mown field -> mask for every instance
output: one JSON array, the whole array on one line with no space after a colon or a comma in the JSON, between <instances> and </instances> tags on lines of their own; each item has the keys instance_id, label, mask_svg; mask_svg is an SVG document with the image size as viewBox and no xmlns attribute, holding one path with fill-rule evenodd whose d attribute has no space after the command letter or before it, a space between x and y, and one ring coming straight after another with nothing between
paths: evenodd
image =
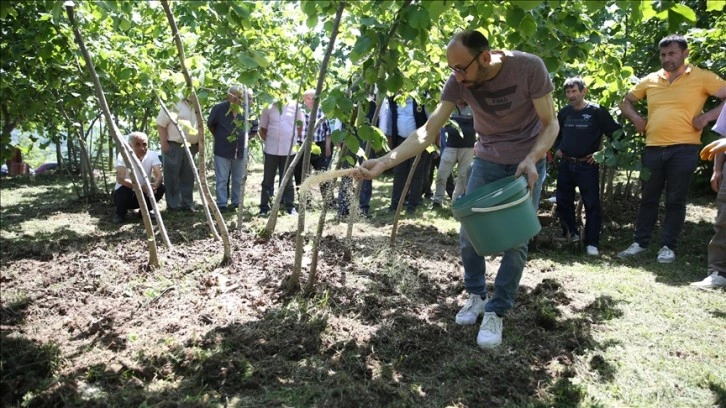
<instances>
[{"instance_id":1,"label":"mown field","mask_svg":"<svg viewBox=\"0 0 726 408\"><path fill-rule=\"evenodd\" d=\"M309 296L287 296L280 286L293 270L296 218L282 215L274 236L264 241L258 234L266 220L256 216L261 169L253 167L247 190L245 224L237 231L236 214L226 213L232 237L233 255L231 265L220 265L222 244L212 239L202 214L162 213L174 248L161 247L162 268L150 272L144 268L148 256L142 222L134 220L119 227L111 223L113 208L109 197L77 199L67 178L56 176L0 180L0 277L1 402L2 406L197 407L219 406L250 407L726 407L726 298L723 291L704 292L687 285L705 276L707 246L715 213L712 195L693 197L675 264L657 264L655 247L636 259L621 261L614 256L631 242L636 199L618 199L605 218L600 258L588 258L579 247L557 243L551 207L539 210L544 230L528 261L515 306L504 321L504 343L490 352L476 348L476 327L457 327L453 317L466 298L458 252L458 224L448 211L421 210L401 220L396 247L390 245L392 216L387 213L390 178L374 182L373 219L355 222L352 241L345 240L346 226L331 215L324 231L315 292ZM307 214L306 235L311 238L320 209L316 203ZM500 259L487 257L487 278L492 280ZM352 260L344 257L345 246L352 248Z\"/></svg>"}]
</instances>

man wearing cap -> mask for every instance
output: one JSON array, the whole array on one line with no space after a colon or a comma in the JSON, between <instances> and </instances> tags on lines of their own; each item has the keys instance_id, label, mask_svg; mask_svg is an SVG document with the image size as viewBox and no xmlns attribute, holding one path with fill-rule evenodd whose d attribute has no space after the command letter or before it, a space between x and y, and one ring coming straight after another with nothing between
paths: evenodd
<instances>
[{"instance_id":1,"label":"man wearing cap","mask_svg":"<svg viewBox=\"0 0 726 408\"><path fill-rule=\"evenodd\" d=\"M252 96L252 91L248 89L247 98L243 98L243 89L239 86L233 86L228 89L226 100L214 106L211 111L207 121L207 125L214 137L214 162L216 185L216 204L221 211L227 210L229 202L229 191L231 187L231 208L236 209L239 205L243 170L243 162L245 145L244 128L244 103L250 103Z\"/></svg>"}]
</instances>

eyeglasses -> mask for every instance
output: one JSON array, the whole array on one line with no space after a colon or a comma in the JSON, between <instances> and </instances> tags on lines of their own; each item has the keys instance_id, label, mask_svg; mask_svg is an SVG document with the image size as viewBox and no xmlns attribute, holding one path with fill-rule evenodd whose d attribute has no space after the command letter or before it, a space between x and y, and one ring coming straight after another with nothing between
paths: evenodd
<instances>
[{"instance_id":1,"label":"eyeglasses","mask_svg":"<svg viewBox=\"0 0 726 408\"><path fill-rule=\"evenodd\" d=\"M449 66L452 72L460 74L466 74L467 69L472 65L483 52L484 51L480 51L480 52L476 54L472 60L463 68L453 67Z\"/></svg>"}]
</instances>

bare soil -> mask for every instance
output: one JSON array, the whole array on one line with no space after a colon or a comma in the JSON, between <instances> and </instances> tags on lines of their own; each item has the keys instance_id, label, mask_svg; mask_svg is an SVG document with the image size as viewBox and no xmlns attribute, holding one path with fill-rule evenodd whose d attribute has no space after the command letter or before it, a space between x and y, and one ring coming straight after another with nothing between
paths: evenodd
<instances>
[{"instance_id":1,"label":"bare soil","mask_svg":"<svg viewBox=\"0 0 726 408\"><path fill-rule=\"evenodd\" d=\"M428 212L419 215L430 223L418 223L412 218L402 220L395 249L389 243L391 216L380 215L356 225L353 242L345 242L344 225L332 220L323 237L314 293L287 294L283 288L294 264L295 232L282 228L266 241L256 235L264 220L246 214L245 232L231 232L233 251L231 264L221 265L221 243L211 238L202 213L163 213L174 249L159 247L163 266L153 271L146 269L147 253L142 223L134 219L120 228L110 223L112 205L109 200L44 200L42 194L29 206L2 206L2 234L0 333L2 337L1 405L6 406L236 406L302 407L417 406L493 407L504 406L575 406L585 392L570 382L573 361L589 349L598 348L590 329L619 313L608 298L565 292L562 283L547 277L554 265L533 250L513 309L505 321L505 344L495 351L481 351L475 345L476 327L457 327L453 318L465 299L458 249L458 233L437 228L436 217L449 218L450 214ZM47 232L24 233L27 222L54 223L60 226ZM591 361L592 374L607 377L613 368L596 358ZM547 209L543 209L544 237L554 236L556 228ZM500 260L486 259L489 282ZM77 225L88 225L88 233L75 233ZM346 245L351 245L353 258L346 261ZM231 227L237 214L224 214ZM554 245L550 238L540 240L541 245Z\"/></svg>"}]
</instances>

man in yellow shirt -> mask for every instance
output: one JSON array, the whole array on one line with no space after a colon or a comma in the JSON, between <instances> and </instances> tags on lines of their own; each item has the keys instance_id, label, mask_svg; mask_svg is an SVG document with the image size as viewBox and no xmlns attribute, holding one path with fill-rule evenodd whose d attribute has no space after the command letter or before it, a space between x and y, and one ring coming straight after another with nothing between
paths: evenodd
<instances>
[{"instance_id":1,"label":"man in yellow shirt","mask_svg":"<svg viewBox=\"0 0 726 408\"><path fill-rule=\"evenodd\" d=\"M662 39L659 44L662 69L645 76L625 97L621 106L622 113L632 121L637 131L646 135L646 146L641 159L643 168L649 170L650 176L642 181L641 200L635 227L634 242L617 256L621 258L627 258L646 251L657 219L660 198L665 187L665 214L660 248L656 260L661 263L674 262L677 240L685 220L687 199L691 178L697 167L702 129L719 115L724 103L705 113L701 113L705 103L710 95L722 100L726 98L726 82L715 73L684 63L689 53L687 42L682 36L672 35ZM645 97L648 103L648 118L643 118L635 109L635 104Z\"/></svg>"}]
</instances>

